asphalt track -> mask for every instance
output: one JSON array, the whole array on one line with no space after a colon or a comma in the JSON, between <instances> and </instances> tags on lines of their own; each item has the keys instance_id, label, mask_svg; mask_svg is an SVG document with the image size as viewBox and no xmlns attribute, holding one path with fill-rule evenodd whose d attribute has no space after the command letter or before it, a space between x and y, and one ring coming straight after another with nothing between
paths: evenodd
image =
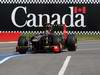
<instances>
[{"instance_id":1,"label":"asphalt track","mask_svg":"<svg viewBox=\"0 0 100 75\"><path fill-rule=\"evenodd\" d=\"M78 42L78 48L76 52L68 52L67 50L63 50L63 52L61 53L56 54L50 53L43 53L31 54L29 53L22 55L15 53L15 49L16 43L0 43L0 75L100 75L100 41L80 41L82 42Z\"/></svg>"}]
</instances>

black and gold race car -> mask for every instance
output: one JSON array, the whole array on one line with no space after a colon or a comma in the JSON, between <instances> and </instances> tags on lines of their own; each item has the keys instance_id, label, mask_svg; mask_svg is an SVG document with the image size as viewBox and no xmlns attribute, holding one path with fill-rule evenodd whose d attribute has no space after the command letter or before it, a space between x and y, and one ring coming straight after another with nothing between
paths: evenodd
<instances>
[{"instance_id":1,"label":"black and gold race car","mask_svg":"<svg viewBox=\"0 0 100 75\"><path fill-rule=\"evenodd\" d=\"M27 37L22 38L24 37L22 36L19 37L16 49L16 52L20 52L18 53L23 54L27 52L28 51L33 52L31 53L44 52L51 52L58 53L62 52L63 49L67 48L69 52L70 51L76 51L77 45L76 46L77 42L77 39L75 34L69 34L67 29L66 25L59 26L61 27L59 28L62 29L62 34L59 35L54 33L55 28L56 30L58 29L60 29L50 24L45 24L43 28L44 28L44 33L40 34L35 34L37 35L33 34L33 36L29 39L27 39Z\"/></svg>"}]
</instances>

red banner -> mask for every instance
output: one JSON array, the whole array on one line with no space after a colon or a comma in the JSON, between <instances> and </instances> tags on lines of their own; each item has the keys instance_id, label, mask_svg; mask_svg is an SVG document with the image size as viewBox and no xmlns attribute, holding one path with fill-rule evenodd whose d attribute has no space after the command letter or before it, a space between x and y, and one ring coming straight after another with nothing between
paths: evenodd
<instances>
[{"instance_id":1,"label":"red banner","mask_svg":"<svg viewBox=\"0 0 100 75\"><path fill-rule=\"evenodd\" d=\"M19 32L1 32L0 35L0 42L2 42L13 41L17 41L19 36L22 34Z\"/></svg>"}]
</instances>

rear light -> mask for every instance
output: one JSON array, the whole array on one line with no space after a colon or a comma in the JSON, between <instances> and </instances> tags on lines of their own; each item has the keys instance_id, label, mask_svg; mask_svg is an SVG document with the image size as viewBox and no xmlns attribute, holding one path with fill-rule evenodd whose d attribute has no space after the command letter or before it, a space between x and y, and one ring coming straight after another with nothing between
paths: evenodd
<instances>
[{"instance_id":1,"label":"rear light","mask_svg":"<svg viewBox=\"0 0 100 75\"><path fill-rule=\"evenodd\" d=\"M52 50L54 51L52 52L60 52L60 48L57 46L53 46Z\"/></svg>"}]
</instances>

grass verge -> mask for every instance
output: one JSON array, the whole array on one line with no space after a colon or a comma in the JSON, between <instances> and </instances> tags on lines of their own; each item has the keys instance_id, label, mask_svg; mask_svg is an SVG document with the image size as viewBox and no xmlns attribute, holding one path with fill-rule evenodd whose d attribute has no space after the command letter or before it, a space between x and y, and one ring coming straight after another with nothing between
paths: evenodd
<instances>
[{"instance_id":1,"label":"grass verge","mask_svg":"<svg viewBox=\"0 0 100 75\"><path fill-rule=\"evenodd\" d=\"M92 40L100 40L100 35L96 35L86 34L88 35L84 34L78 34L76 35L77 37L78 42L79 41ZM24 37L26 37L30 39L33 35L33 33L26 33L21 35Z\"/></svg>"},{"instance_id":2,"label":"grass verge","mask_svg":"<svg viewBox=\"0 0 100 75\"><path fill-rule=\"evenodd\" d=\"M76 35L77 37L78 42L79 41L92 40L100 40L100 35L95 35L87 34L89 35L82 34L78 34Z\"/></svg>"}]
</instances>

